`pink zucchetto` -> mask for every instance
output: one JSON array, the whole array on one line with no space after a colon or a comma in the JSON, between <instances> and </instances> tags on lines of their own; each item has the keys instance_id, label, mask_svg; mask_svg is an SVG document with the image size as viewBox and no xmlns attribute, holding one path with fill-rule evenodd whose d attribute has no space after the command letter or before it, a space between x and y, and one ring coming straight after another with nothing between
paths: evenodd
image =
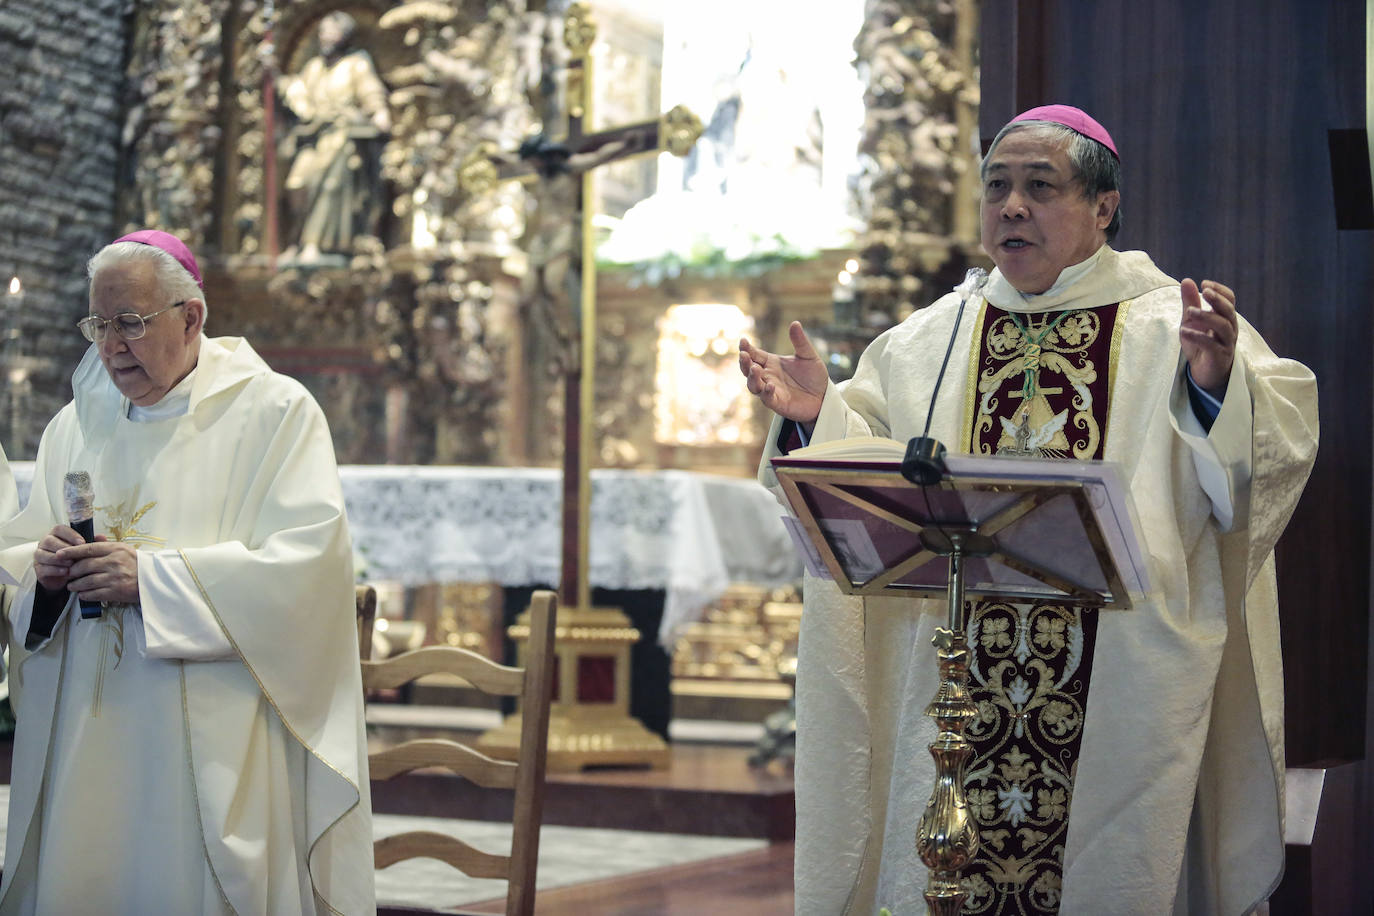
<instances>
[{"instance_id":1,"label":"pink zucchetto","mask_svg":"<svg viewBox=\"0 0 1374 916\"><path fill-rule=\"evenodd\" d=\"M188 271L199 287L203 289L203 281L197 262L189 248L178 237L162 231L145 229L124 235L114 242L133 242L148 245L159 249L169 254Z\"/></svg>"},{"instance_id":2,"label":"pink zucchetto","mask_svg":"<svg viewBox=\"0 0 1374 916\"><path fill-rule=\"evenodd\" d=\"M1060 124L1103 145L1119 160L1119 154L1111 137L1103 126L1081 109L1061 104L1054 104L1034 108L1017 115L1011 123L1027 120L1046 121Z\"/></svg>"}]
</instances>

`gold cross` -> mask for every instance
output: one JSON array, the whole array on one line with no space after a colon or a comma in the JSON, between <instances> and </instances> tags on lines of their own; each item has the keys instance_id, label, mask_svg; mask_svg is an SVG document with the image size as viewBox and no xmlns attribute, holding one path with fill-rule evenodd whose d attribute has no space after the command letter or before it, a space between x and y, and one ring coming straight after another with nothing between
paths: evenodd
<instances>
[{"instance_id":1,"label":"gold cross","mask_svg":"<svg viewBox=\"0 0 1374 916\"><path fill-rule=\"evenodd\" d=\"M1034 393L1041 394L1062 394L1064 389L1061 387L1049 387L1041 388L1037 386ZM1020 398L1024 397L1023 391L1018 389L1008 393L1008 397L1015 398Z\"/></svg>"}]
</instances>

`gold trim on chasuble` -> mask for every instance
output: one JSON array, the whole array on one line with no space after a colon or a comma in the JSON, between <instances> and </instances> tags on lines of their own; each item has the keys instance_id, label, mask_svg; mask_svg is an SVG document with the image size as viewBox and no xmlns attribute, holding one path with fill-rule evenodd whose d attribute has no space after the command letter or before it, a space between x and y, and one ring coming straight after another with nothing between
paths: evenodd
<instances>
[{"instance_id":1,"label":"gold trim on chasuble","mask_svg":"<svg viewBox=\"0 0 1374 916\"><path fill-rule=\"evenodd\" d=\"M332 914L343 915L319 891L311 862L316 846L323 837L361 804L360 785L336 767L298 733L282 712L261 678L248 661L224 621L184 549L178 549L178 554L185 564L203 600L240 661L256 683L260 692L288 734L322 765L342 779L355 793L355 801L326 826L311 844L306 854L306 864L315 898L326 905ZM190 732L188 720L188 742Z\"/></svg>"},{"instance_id":2,"label":"gold trim on chasuble","mask_svg":"<svg viewBox=\"0 0 1374 916\"><path fill-rule=\"evenodd\" d=\"M1098 616L1061 604L1015 604L975 600L969 613L970 691L979 713L965 731L975 751L966 769L965 786L982 841L974 861L963 871L964 912L976 914L1057 914L1062 894L1062 871L1074 777L1082 735ZM1038 315L1012 315L984 302L973 331L978 345L970 364L965 416L968 452L981 455L1000 453L1086 460L1102 457L1108 425L1108 396L1116 376L1125 304Z\"/></svg>"},{"instance_id":3,"label":"gold trim on chasuble","mask_svg":"<svg viewBox=\"0 0 1374 916\"><path fill-rule=\"evenodd\" d=\"M183 719L183 733L186 763L189 771L196 821L200 836L202 852L206 864L221 900L232 914L237 912L224 889L206 842L199 788L191 738L191 725L186 683L185 668L186 661L178 661L178 669Z\"/></svg>"}]
</instances>

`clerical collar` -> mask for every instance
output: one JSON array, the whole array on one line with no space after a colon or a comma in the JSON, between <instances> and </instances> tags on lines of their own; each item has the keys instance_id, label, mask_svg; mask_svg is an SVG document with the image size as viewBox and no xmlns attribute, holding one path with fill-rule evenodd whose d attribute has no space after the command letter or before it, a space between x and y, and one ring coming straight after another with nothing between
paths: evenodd
<instances>
[{"instance_id":1,"label":"clerical collar","mask_svg":"<svg viewBox=\"0 0 1374 916\"><path fill-rule=\"evenodd\" d=\"M1145 253L1137 251L1118 252L1104 245L1091 257L1062 271L1054 286L1039 295L1024 296L1010 284L998 269L994 269L983 292L986 301L1004 310L1038 314L1069 309L1093 308L1135 298L1152 290L1168 286L1177 286L1178 281L1170 278L1157 268Z\"/></svg>"},{"instance_id":2,"label":"clerical collar","mask_svg":"<svg viewBox=\"0 0 1374 916\"><path fill-rule=\"evenodd\" d=\"M1021 293L1022 300L1032 305L1042 298L1048 298L1057 296L1092 269L1098 262L1107 246L1102 244L1094 253L1084 260L1076 264L1063 269L1054 284L1044 292L1036 294L1028 293Z\"/></svg>"},{"instance_id":3,"label":"clerical collar","mask_svg":"<svg viewBox=\"0 0 1374 916\"><path fill-rule=\"evenodd\" d=\"M128 417L132 422L152 422L180 417L188 412L196 370L194 366L191 371L159 401L152 405L143 407L130 403Z\"/></svg>"}]
</instances>

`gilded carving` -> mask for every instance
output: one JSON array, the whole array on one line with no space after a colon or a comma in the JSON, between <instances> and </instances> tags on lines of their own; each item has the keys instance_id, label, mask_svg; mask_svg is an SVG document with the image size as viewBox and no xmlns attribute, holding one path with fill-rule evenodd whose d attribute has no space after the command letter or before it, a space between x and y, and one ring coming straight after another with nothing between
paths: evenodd
<instances>
[{"instance_id":1,"label":"gilded carving","mask_svg":"<svg viewBox=\"0 0 1374 916\"><path fill-rule=\"evenodd\" d=\"M475 146L464 160L459 169L459 186L467 195L476 196L492 193L499 185L499 177L497 168L493 161L493 157L498 151L496 145L488 140Z\"/></svg>"},{"instance_id":2,"label":"gilded carving","mask_svg":"<svg viewBox=\"0 0 1374 916\"><path fill-rule=\"evenodd\" d=\"M225 96L235 102L226 137L231 155L224 176L230 187L219 237L225 254L237 254L239 266L266 264L270 197L290 178L293 159L281 158L274 189L267 188L267 152L287 125L282 92L313 51L313 38L325 17L343 8L357 20L357 45L368 50L387 95L385 106L391 120L379 162L386 211L377 228L352 235L331 259L283 258L266 282L273 307L247 315L233 330L259 340L299 349L330 347L349 351L363 376L347 371L307 380L326 404L341 461L458 461L489 464L497 460L509 317L499 304L503 265L522 232L524 191L515 185L476 195L460 186L461 164L480 147L515 144L532 129L533 117L524 91L539 81L539 56L530 54L530 32L543 27L541 17L527 16L524 2L450 4L420 0L398 4L373 0L346 5L324 2L242 4L231 59ZM287 201L278 198L279 249L294 243ZM266 142L268 92L278 107L273 141ZM386 391L387 417L380 416L378 387ZM214 202L207 193L200 210L211 213Z\"/></svg>"},{"instance_id":3,"label":"gilded carving","mask_svg":"<svg viewBox=\"0 0 1374 916\"><path fill-rule=\"evenodd\" d=\"M121 191L121 212L128 228L155 226L178 235L197 251L213 240L215 175L213 167L222 138L221 107L222 22L230 21L231 0L207 0L192 7L176 0L155 0L137 5L131 32L134 41L127 70L128 84L133 89L123 133L123 155L131 165L132 179Z\"/></svg>"},{"instance_id":4,"label":"gilded carving","mask_svg":"<svg viewBox=\"0 0 1374 916\"><path fill-rule=\"evenodd\" d=\"M359 238L377 234L385 190L381 181L379 155L392 126L387 89L377 72L371 55L358 39L358 21L343 11L326 14L315 28L318 51L295 72L277 81L283 115L290 114L290 128L278 132L278 155L286 171L281 197L280 233L289 247L282 257L312 264L331 253L351 254Z\"/></svg>"},{"instance_id":5,"label":"gilded carving","mask_svg":"<svg viewBox=\"0 0 1374 916\"><path fill-rule=\"evenodd\" d=\"M782 684L789 676L790 666L795 665L797 637L800 627L801 603L795 589L768 590L749 586L733 586L704 613L702 619L684 626L675 640L672 668L674 678L748 684Z\"/></svg>"},{"instance_id":6,"label":"gilded carving","mask_svg":"<svg viewBox=\"0 0 1374 916\"><path fill-rule=\"evenodd\" d=\"M677 156L686 156L701 135L704 128L699 117L683 105L676 105L662 116L660 134L662 148Z\"/></svg>"},{"instance_id":7,"label":"gilded carving","mask_svg":"<svg viewBox=\"0 0 1374 916\"><path fill-rule=\"evenodd\" d=\"M570 54L575 58L583 57L588 54L596 37L597 30L589 4L579 1L569 5L564 22L564 40Z\"/></svg>"},{"instance_id":8,"label":"gilded carving","mask_svg":"<svg viewBox=\"0 0 1374 916\"><path fill-rule=\"evenodd\" d=\"M870 0L865 5L865 21L856 40L857 65L865 80L865 119L860 147L865 163L859 198L868 224L859 241L861 269L854 280L864 313L892 325L945 291L962 272L978 235L970 217L975 184L979 80L972 47L977 31L977 4L960 0Z\"/></svg>"}]
</instances>

